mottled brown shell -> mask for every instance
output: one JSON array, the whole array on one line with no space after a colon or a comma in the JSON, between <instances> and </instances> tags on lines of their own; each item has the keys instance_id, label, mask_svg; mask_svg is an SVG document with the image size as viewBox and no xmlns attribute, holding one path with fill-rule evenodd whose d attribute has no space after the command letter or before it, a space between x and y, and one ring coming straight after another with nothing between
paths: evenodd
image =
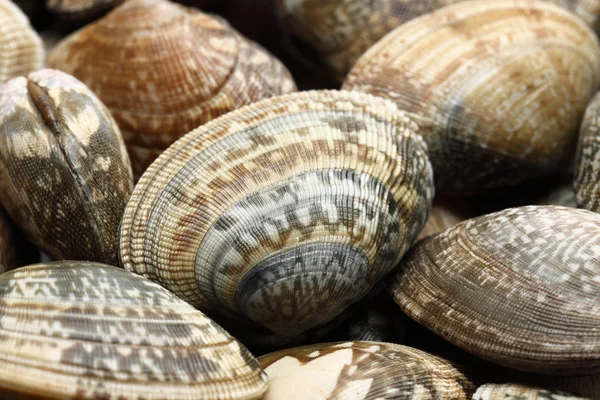
<instances>
[{"instance_id":1,"label":"mottled brown shell","mask_svg":"<svg viewBox=\"0 0 600 400\"><path fill-rule=\"evenodd\" d=\"M110 109L122 131L131 157L134 173L139 176L157 156L181 136L214 118L247 104L276 95L292 92L296 89L293 79L282 64L258 45L242 37L223 20L164 0L129 0L98 21L69 36L55 47L48 60L50 66L70 73L87 84Z\"/></svg>"},{"instance_id":2,"label":"mottled brown shell","mask_svg":"<svg viewBox=\"0 0 600 400\"><path fill-rule=\"evenodd\" d=\"M59 71L46 69L32 73L27 77L14 78L0 87L0 201L13 220L30 240L55 259L93 260L117 265L117 237L120 220L133 186L131 167L119 129L105 107L87 87L73 77Z\"/></svg>"},{"instance_id":3,"label":"mottled brown shell","mask_svg":"<svg viewBox=\"0 0 600 400\"><path fill-rule=\"evenodd\" d=\"M544 2L527 0L491 0L487 1L467 1L444 8L404 24L388 34L359 59L344 83L343 89L367 92L393 100L400 108L413 114L427 143L436 181L436 188L441 191L474 192L517 184L528 178L540 176L557 170L575 148L577 129L587 104L600 83L600 48L596 36L581 20L562 8Z\"/></svg>"},{"instance_id":4,"label":"mottled brown shell","mask_svg":"<svg viewBox=\"0 0 600 400\"><path fill-rule=\"evenodd\" d=\"M473 396L473 400L592 400L587 398L574 395L564 392L513 384L486 384L479 387Z\"/></svg>"},{"instance_id":5,"label":"mottled brown shell","mask_svg":"<svg viewBox=\"0 0 600 400\"><path fill-rule=\"evenodd\" d=\"M219 399L258 399L266 389L266 378L255 359L245 348L218 325L191 306L156 284L117 268L95 263L65 261L23 267L0 276L0 392L2 398L53 399L160 400Z\"/></svg>"},{"instance_id":6,"label":"mottled brown shell","mask_svg":"<svg viewBox=\"0 0 600 400\"><path fill-rule=\"evenodd\" d=\"M27 74L41 68L44 60L44 49L41 39L31 26L28 19L22 11L11 0L0 0L0 84L12 78Z\"/></svg>"},{"instance_id":7,"label":"mottled brown shell","mask_svg":"<svg viewBox=\"0 0 600 400\"><path fill-rule=\"evenodd\" d=\"M303 400L307 399L316 400L332 399L363 400L387 399L410 400L441 399L450 400L469 399L475 389L470 381L448 361L410 347L389 343L361 341L312 345L294 348L277 352L260 357L259 362L269 377L269 387L263 400Z\"/></svg>"},{"instance_id":8,"label":"mottled brown shell","mask_svg":"<svg viewBox=\"0 0 600 400\"><path fill-rule=\"evenodd\" d=\"M464 198L444 196L436 196L430 213L428 219L416 240L419 240L424 238L441 232L448 228L476 215L474 211L470 207L468 201Z\"/></svg>"},{"instance_id":9,"label":"mottled brown shell","mask_svg":"<svg viewBox=\"0 0 600 400\"><path fill-rule=\"evenodd\" d=\"M600 288L600 216L588 211L556 206L529 206L505 210L466 221L417 244L402 261L390 282L391 295L407 315L452 343L479 356L516 369L553 374L583 374L600 371L600 306L597 295Z\"/></svg>"},{"instance_id":10,"label":"mottled brown shell","mask_svg":"<svg viewBox=\"0 0 600 400\"><path fill-rule=\"evenodd\" d=\"M326 323L363 296L396 264L421 229L430 208L433 191L431 171L423 141L415 132L416 126L392 102L358 92L310 91L268 99L227 114L187 134L155 161L139 181L129 202L122 222L120 238L121 260L125 268L154 280L201 309L213 309L241 314L283 336L292 336Z\"/></svg>"},{"instance_id":11,"label":"mottled brown shell","mask_svg":"<svg viewBox=\"0 0 600 400\"><path fill-rule=\"evenodd\" d=\"M600 91L594 97L587 108L580 129L579 144L576 164L574 186L576 194L576 201L578 206L596 212L600 212Z\"/></svg>"}]
</instances>

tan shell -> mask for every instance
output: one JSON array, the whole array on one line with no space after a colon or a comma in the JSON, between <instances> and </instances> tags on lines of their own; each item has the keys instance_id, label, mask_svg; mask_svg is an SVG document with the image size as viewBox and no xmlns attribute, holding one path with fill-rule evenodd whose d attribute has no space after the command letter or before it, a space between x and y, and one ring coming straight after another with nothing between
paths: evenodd
<instances>
[{"instance_id":1,"label":"tan shell","mask_svg":"<svg viewBox=\"0 0 600 400\"><path fill-rule=\"evenodd\" d=\"M424 224L433 196L432 176L423 141L415 132L416 126L390 101L361 93L336 91L309 91L265 100L232 112L189 133L168 149L142 176L127 206L122 223L120 238L121 260L125 268L156 281L202 310L214 309L241 314L283 336L292 336L326 323L363 296L397 263Z\"/></svg>"},{"instance_id":2,"label":"tan shell","mask_svg":"<svg viewBox=\"0 0 600 400\"><path fill-rule=\"evenodd\" d=\"M563 392L514 384L486 384L479 387L473 396L473 400L590 400L590 399L573 395Z\"/></svg>"},{"instance_id":3,"label":"tan shell","mask_svg":"<svg viewBox=\"0 0 600 400\"><path fill-rule=\"evenodd\" d=\"M426 223L416 240L420 240L424 238L441 232L448 228L476 215L471 209L467 200L459 197L441 196L436 196L430 213Z\"/></svg>"},{"instance_id":4,"label":"tan shell","mask_svg":"<svg viewBox=\"0 0 600 400\"><path fill-rule=\"evenodd\" d=\"M580 129L579 144L576 164L574 186L576 194L577 206L596 212L600 212L600 91L594 97L587 108Z\"/></svg>"},{"instance_id":5,"label":"tan shell","mask_svg":"<svg viewBox=\"0 0 600 400\"><path fill-rule=\"evenodd\" d=\"M409 400L442 399L448 400L469 399L474 390L473 386L465 376L448 361L413 348L390 343L357 341L315 345L294 348L277 352L260 357L259 361L269 377L269 388L262 400L307 400L334 399L363 400L388 399Z\"/></svg>"},{"instance_id":6,"label":"tan shell","mask_svg":"<svg viewBox=\"0 0 600 400\"><path fill-rule=\"evenodd\" d=\"M41 68L44 60L44 51L41 39L31 26L28 19L22 11L11 0L0 0L0 84L12 78L27 74Z\"/></svg>"},{"instance_id":7,"label":"tan shell","mask_svg":"<svg viewBox=\"0 0 600 400\"><path fill-rule=\"evenodd\" d=\"M0 276L0 390L2 398L53 399L160 400L219 399L259 399L266 389L266 378L255 359L245 348L218 325L188 304L154 283L116 268L94 263L65 261L23 267Z\"/></svg>"},{"instance_id":8,"label":"tan shell","mask_svg":"<svg viewBox=\"0 0 600 400\"><path fill-rule=\"evenodd\" d=\"M59 71L44 69L24 77L14 78L0 87L0 201L13 220L31 241L55 259L93 260L117 265L117 239L119 222L133 186L131 168L120 132L109 112L88 88L76 79Z\"/></svg>"},{"instance_id":9,"label":"tan shell","mask_svg":"<svg viewBox=\"0 0 600 400\"><path fill-rule=\"evenodd\" d=\"M516 184L528 178L550 173L561 166L574 148L579 123L588 102L598 86L600 79L600 48L596 36L579 18L559 7L539 1L525 0L464 1L406 23L388 34L359 59L343 85L343 89L362 91L392 99L402 109L413 113L428 146L437 187L440 191L473 192Z\"/></svg>"},{"instance_id":10,"label":"tan shell","mask_svg":"<svg viewBox=\"0 0 600 400\"><path fill-rule=\"evenodd\" d=\"M109 10L125 0L46 0L46 5L47 9L63 18L70 19L85 18Z\"/></svg>"},{"instance_id":11,"label":"tan shell","mask_svg":"<svg viewBox=\"0 0 600 400\"><path fill-rule=\"evenodd\" d=\"M232 110L265 98L294 91L296 87L289 73L281 63L259 46L241 36L224 21L164 0L129 0L98 21L69 36L55 47L48 60L50 66L70 73L87 84L110 109L122 131L131 156L134 173L139 176L155 158L171 144L192 129Z\"/></svg>"},{"instance_id":12,"label":"tan shell","mask_svg":"<svg viewBox=\"0 0 600 400\"><path fill-rule=\"evenodd\" d=\"M550 374L582 374L600 371L600 306L597 295L600 285L600 216L588 211L556 206L529 206L506 210L465 221L435 236L417 243L401 263L390 283L391 295L407 315L457 346L486 359L517 369Z\"/></svg>"}]
</instances>

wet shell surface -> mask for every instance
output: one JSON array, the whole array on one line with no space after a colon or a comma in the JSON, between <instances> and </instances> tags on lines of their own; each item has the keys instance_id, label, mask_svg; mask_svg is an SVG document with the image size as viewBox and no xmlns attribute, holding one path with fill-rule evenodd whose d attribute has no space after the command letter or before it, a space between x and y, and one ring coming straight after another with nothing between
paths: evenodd
<instances>
[{"instance_id":1,"label":"wet shell surface","mask_svg":"<svg viewBox=\"0 0 600 400\"><path fill-rule=\"evenodd\" d=\"M448 361L410 347L389 343L361 341L312 345L294 348L277 352L260 357L259 362L269 377L269 387L263 400L298 399L306 400L329 399L367 400L384 399L413 400L436 399L469 399L475 389L467 378Z\"/></svg>"},{"instance_id":2,"label":"wet shell surface","mask_svg":"<svg viewBox=\"0 0 600 400\"><path fill-rule=\"evenodd\" d=\"M2 398L53 399L170 399L258 399L266 389L266 378L255 359L242 345L206 316L158 285L120 269L94 263L65 261L23 267L0 276L0 390Z\"/></svg>"},{"instance_id":3,"label":"wet shell surface","mask_svg":"<svg viewBox=\"0 0 600 400\"><path fill-rule=\"evenodd\" d=\"M53 258L98 261L117 266L118 227L133 185L132 173L124 143L118 128L106 108L85 85L71 76L60 71L45 69L11 80L0 87L0 201L13 220L30 240Z\"/></svg>"},{"instance_id":4,"label":"wet shell surface","mask_svg":"<svg viewBox=\"0 0 600 400\"><path fill-rule=\"evenodd\" d=\"M550 173L561 166L575 148L577 129L587 104L598 86L600 75L600 48L596 36L581 20L562 8L544 2L527 0L463 1L404 24L388 34L359 59L343 85L343 89L367 92L393 100L400 108L413 114L427 143L436 179L436 189L448 192L475 192L517 184L526 179Z\"/></svg>"},{"instance_id":5,"label":"wet shell surface","mask_svg":"<svg viewBox=\"0 0 600 400\"><path fill-rule=\"evenodd\" d=\"M600 308L597 297L600 286L600 245L600 216L588 211L556 206L528 206L506 210L465 221L436 236L420 241L405 257L390 282L391 295L407 315L452 343L476 355L516 369L551 374L584 374L600 371Z\"/></svg>"},{"instance_id":6,"label":"wet shell surface","mask_svg":"<svg viewBox=\"0 0 600 400\"><path fill-rule=\"evenodd\" d=\"M44 60L44 49L41 39L31 26L27 17L11 0L0 0L0 55L0 84L12 78L27 74L41 68Z\"/></svg>"},{"instance_id":7,"label":"wet shell surface","mask_svg":"<svg viewBox=\"0 0 600 400\"><path fill-rule=\"evenodd\" d=\"M69 36L55 47L47 61L50 66L70 73L88 85L109 108L121 128L131 156L134 173L139 176L157 156L176 140L196 127L237 108L272 96L296 91L295 84L289 73L281 63L259 46L241 36L222 19L163 0L129 0L98 21Z\"/></svg>"},{"instance_id":8,"label":"wet shell surface","mask_svg":"<svg viewBox=\"0 0 600 400\"><path fill-rule=\"evenodd\" d=\"M579 144L576 165L574 185L576 196L576 201L578 206L596 212L600 212L600 91L594 97L587 108L580 129Z\"/></svg>"},{"instance_id":9,"label":"wet shell surface","mask_svg":"<svg viewBox=\"0 0 600 400\"><path fill-rule=\"evenodd\" d=\"M421 229L430 208L433 192L431 171L423 141L415 132L416 125L391 102L370 95L338 91L311 91L269 99L228 114L189 133L168 149L147 171L139 181L125 211L120 236L121 261L125 268L154 280L201 309L227 310L248 317L280 335L295 335L327 322L363 296L394 266Z\"/></svg>"},{"instance_id":10,"label":"wet shell surface","mask_svg":"<svg viewBox=\"0 0 600 400\"><path fill-rule=\"evenodd\" d=\"M486 384L479 387L473 396L473 400L590 400L590 399L570 394L565 392L531 387L514 384Z\"/></svg>"},{"instance_id":11,"label":"wet shell surface","mask_svg":"<svg viewBox=\"0 0 600 400\"><path fill-rule=\"evenodd\" d=\"M109 10L125 0L46 0L46 6L48 10L62 18L73 19L86 18L105 11Z\"/></svg>"}]
</instances>

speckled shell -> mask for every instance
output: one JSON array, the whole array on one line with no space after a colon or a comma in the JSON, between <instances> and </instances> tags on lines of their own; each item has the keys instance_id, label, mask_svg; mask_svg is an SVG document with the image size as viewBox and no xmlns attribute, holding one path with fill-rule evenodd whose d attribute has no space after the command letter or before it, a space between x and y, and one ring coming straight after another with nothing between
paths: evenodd
<instances>
[{"instance_id":1,"label":"speckled shell","mask_svg":"<svg viewBox=\"0 0 600 400\"><path fill-rule=\"evenodd\" d=\"M168 149L142 176L126 208L120 235L121 260L125 268L155 280L201 309L228 310L246 316L281 335L295 335L327 322L368 292L382 276L391 270L420 230L430 209L433 191L431 170L423 140L415 133L416 125L391 102L358 92L312 91L268 99L228 114L189 133Z\"/></svg>"},{"instance_id":2,"label":"speckled shell","mask_svg":"<svg viewBox=\"0 0 600 400\"><path fill-rule=\"evenodd\" d=\"M41 39L31 26L28 19L22 11L11 0L0 0L0 84L12 78L30 73L42 67L44 59L44 51Z\"/></svg>"},{"instance_id":3,"label":"speckled shell","mask_svg":"<svg viewBox=\"0 0 600 400\"><path fill-rule=\"evenodd\" d=\"M260 363L269 377L269 388L262 400L307 400L330 399L366 400L385 399L411 400L440 399L450 400L470 398L474 388L467 378L450 363L445 360L413 348L390 343L357 341L323 344L294 348L273 353L259 358Z\"/></svg>"},{"instance_id":4,"label":"speckled shell","mask_svg":"<svg viewBox=\"0 0 600 400\"><path fill-rule=\"evenodd\" d=\"M14 78L0 87L0 201L13 220L30 240L53 258L96 261L117 265L118 226L133 185L131 169L121 134L109 112L88 88L73 77L59 71L46 69L32 73L27 77Z\"/></svg>"},{"instance_id":5,"label":"speckled shell","mask_svg":"<svg viewBox=\"0 0 600 400\"><path fill-rule=\"evenodd\" d=\"M258 399L266 389L266 378L255 359L242 345L206 316L158 285L120 269L100 264L69 261L28 266L0 275L0 392L3 399L24 396L28 399L103 399L107 400L152 399L184 400L195 399Z\"/></svg>"},{"instance_id":6,"label":"speckled shell","mask_svg":"<svg viewBox=\"0 0 600 400\"><path fill-rule=\"evenodd\" d=\"M15 232L5 212L0 207L0 274L14 267L16 256L16 252L14 236Z\"/></svg>"},{"instance_id":7,"label":"speckled shell","mask_svg":"<svg viewBox=\"0 0 600 400\"><path fill-rule=\"evenodd\" d=\"M473 396L473 400L590 400L590 399L573 395L559 391L555 391L539 388L534 388L526 386L514 384L486 384L479 387Z\"/></svg>"},{"instance_id":8,"label":"speckled shell","mask_svg":"<svg viewBox=\"0 0 600 400\"><path fill-rule=\"evenodd\" d=\"M70 73L87 84L110 109L122 131L131 157L134 173L139 176L157 156L176 140L194 128L230 111L265 98L294 91L296 87L291 75L281 63L259 46L241 36L223 20L164 0L129 0L98 21L69 36L55 47L47 60L50 66Z\"/></svg>"},{"instance_id":9,"label":"speckled shell","mask_svg":"<svg viewBox=\"0 0 600 400\"><path fill-rule=\"evenodd\" d=\"M463 349L490 360L516 369L553 374L582 374L600 371L600 306L597 295L600 288L600 216L588 211L556 206L529 206L505 210L466 221L417 244L402 261L389 283L392 296L406 314L437 334Z\"/></svg>"},{"instance_id":10,"label":"speckled shell","mask_svg":"<svg viewBox=\"0 0 600 400\"><path fill-rule=\"evenodd\" d=\"M448 192L475 192L517 184L527 178L547 174L562 166L575 146L578 127L588 101L598 86L600 75L600 48L596 36L581 20L562 8L544 2L528 0L463 1L404 24L388 34L359 59L343 85L343 89L363 91L391 99L402 109L413 113L427 143L436 181L436 189Z\"/></svg>"},{"instance_id":11,"label":"speckled shell","mask_svg":"<svg viewBox=\"0 0 600 400\"><path fill-rule=\"evenodd\" d=\"M574 186L576 194L576 201L578 206L596 212L600 212L600 91L594 97L587 108L580 129L579 143L576 162Z\"/></svg>"},{"instance_id":12,"label":"speckled shell","mask_svg":"<svg viewBox=\"0 0 600 400\"><path fill-rule=\"evenodd\" d=\"M430 213L427 221L416 240L419 240L424 238L441 232L448 228L476 215L474 211L470 209L468 202L464 198L452 197L436 196Z\"/></svg>"},{"instance_id":13,"label":"speckled shell","mask_svg":"<svg viewBox=\"0 0 600 400\"><path fill-rule=\"evenodd\" d=\"M63 18L72 19L85 18L109 10L125 0L46 0L46 7L53 13Z\"/></svg>"}]
</instances>

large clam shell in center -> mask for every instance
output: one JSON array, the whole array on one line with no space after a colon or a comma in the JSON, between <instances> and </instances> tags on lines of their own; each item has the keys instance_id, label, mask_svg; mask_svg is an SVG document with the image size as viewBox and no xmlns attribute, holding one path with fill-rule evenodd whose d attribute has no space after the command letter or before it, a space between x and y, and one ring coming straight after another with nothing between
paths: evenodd
<instances>
[{"instance_id":1,"label":"large clam shell in center","mask_svg":"<svg viewBox=\"0 0 600 400\"><path fill-rule=\"evenodd\" d=\"M154 280L203 310L216 309L243 314L282 335L294 335L326 322L367 293L372 286L396 264L420 230L430 209L433 192L431 168L415 124L391 102L367 94L335 91L315 91L282 96L256 103L221 117L189 133L168 149L145 173L134 190L122 221L120 241L121 260L125 268Z\"/></svg>"}]
</instances>

